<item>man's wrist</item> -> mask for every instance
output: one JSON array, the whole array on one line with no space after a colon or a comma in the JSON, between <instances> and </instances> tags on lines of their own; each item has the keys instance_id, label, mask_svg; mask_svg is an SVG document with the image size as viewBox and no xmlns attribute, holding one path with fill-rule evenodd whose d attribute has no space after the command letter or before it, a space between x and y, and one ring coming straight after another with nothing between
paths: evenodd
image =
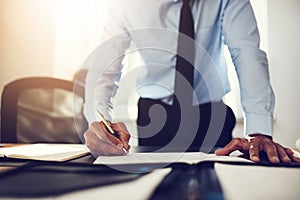
<instances>
[{"instance_id":1,"label":"man's wrist","mask_svg":"<svg viewBox=\"0 0 300 200\"><path fill-rule=\"evenodd\" d=\"M247 137L247 139L250 139L256 137L261 137L262 136L267 138L271 140L273 140L272 136L267 135L259 133L251 133L253 134L248 134Z\"/></svg>"}]
</instances>

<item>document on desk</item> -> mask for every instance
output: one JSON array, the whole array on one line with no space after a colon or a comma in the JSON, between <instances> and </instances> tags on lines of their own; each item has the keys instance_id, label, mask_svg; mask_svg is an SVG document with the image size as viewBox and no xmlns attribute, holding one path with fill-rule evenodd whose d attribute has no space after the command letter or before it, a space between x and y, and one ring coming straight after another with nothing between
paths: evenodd
<instances>
[{"instance_id":1,"label":"document on desk","mask_svg":"<svg viewBox=\"0 0 300 200\"><path fill-rule=\"evenodd\" d=\"M28 144L12 147L4 147L0 148L0 157L16 158L21 159L41 160L46 161L64 161L72 159L88 154L89 152L85 145L81 144L51 144L41 143L38 143L34 144Z\"/></svg>"},{"instance_id":2,"label":"document on desk","mask_svg":"<svg viewBox=\"0 0 300 200\"><path fill-rule=\"evenodd\" d=\"M160 152L158 153L130 153L124 156L100 156L95 160L94 164L118 165L127 164L144 164L167 163L180 163L195 164L206 161L213 161L234 162L252 162L252 161L242 158L235 156L217 156L214 154L208 154L200 152L184 152L176 153L178 152L164 153Z\"/></svg>"}]
</instances>

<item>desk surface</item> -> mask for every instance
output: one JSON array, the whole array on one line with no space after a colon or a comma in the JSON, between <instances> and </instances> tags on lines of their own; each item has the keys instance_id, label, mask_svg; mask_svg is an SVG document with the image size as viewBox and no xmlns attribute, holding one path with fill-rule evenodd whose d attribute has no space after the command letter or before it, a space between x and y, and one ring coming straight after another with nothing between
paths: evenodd
<instances>
[{"instance_id":1,"label":"desk surface","mask_svg":"<svg viewBox=\"0 0 300 200\"><path fill-rule=\"evenodd\" d=\"M218 164L215 165L217 176L220 181L226 199L232 200L239 199L283 199L299 199L300 195L298 187L300 184L300 168L295 168L277 167L237 165ZM133 194L137 194L138 199L149 198L154 190L163 179L167 176L171 169L164 169L151 173L144 177L135 181L106 186L92 188L50 197L45 197L42 199L92 199L101 197L102 198L116 199L125 198L135 199ZM28 161L21 161L13 159L0 159L0 163L5 169L9 166L17 167L28 163ZM95 158L91 154L80 158L69 161L66 163L83 164L90 164L94 162ZM131 151L140 152L151 151L151 147L136 148L135 146ZM135 190L138 186L140 190Z\"/></svg>"}]
</instances>

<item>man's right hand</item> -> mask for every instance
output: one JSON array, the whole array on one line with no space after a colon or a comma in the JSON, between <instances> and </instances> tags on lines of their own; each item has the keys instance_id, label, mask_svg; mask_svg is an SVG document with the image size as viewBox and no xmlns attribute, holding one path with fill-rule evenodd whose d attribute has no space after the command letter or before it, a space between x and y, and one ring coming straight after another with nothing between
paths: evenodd
<instances>
[{"instance_id":1,"label":"man's right hand","mask_svg":"<svg viewBox=\"0 0 300 200\"><path fill-rule=\"evenodd\" d=\"M128 143L130 138L130 135L124 123L120 122L111 124L112 129L117 132L120 136L120 138L117 138L108 132L103 122L93 122L90 126L88 130L84 133L85 141L86 144L89 149L94 157L112 155L124 155L126 154L123 149L124 147L128 153L130 146Z\"/></svg>"}]
</instances>

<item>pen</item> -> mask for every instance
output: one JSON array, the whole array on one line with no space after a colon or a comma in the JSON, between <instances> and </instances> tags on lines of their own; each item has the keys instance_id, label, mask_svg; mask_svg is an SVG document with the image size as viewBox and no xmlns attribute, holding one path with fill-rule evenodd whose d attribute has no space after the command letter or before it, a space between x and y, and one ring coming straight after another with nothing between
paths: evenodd
<instances>
[{"instance_id":1,"label":"pen","mask_svg":"<svg viewBox=\"0 0 300 200\"><path fill-rule=\"evenodd\" d=\"M97 111L98 115L99 114L101 121L102 121L109 132L110 133L117 138L120 139L120 135L115 131L111 128L110 122L105 119L102 113L98 110ZM122 150L127 154L127 151L123 146Z\"/></svg>"}]
</instances>

